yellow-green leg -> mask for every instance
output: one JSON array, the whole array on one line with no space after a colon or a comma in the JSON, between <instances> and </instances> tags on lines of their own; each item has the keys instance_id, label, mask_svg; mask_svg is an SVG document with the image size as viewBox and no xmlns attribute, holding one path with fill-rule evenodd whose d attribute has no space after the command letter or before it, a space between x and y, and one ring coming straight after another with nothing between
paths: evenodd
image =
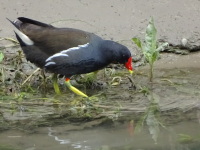
<instances>
[{"instance_id":1,"label":"yellow-green leg","mask_svg":"<svg viewBox=\"0 0 200 150\"><path fill-rule=\"evenodd\" d=\"M88 97L88 96L73 86L71 85L70 80L69 78L66 78L65 83L68 88L76 94L84 97Z\"/></svg>"},{"instance_id":2,"label":"yellow-green leg","mask_svg":"<svg viewBox=\"0 0 200 150\"><path fill-rule=\"evenodd\" d=\"M54 74L52 78L53 79L53 83L54 89L56 94L60 95L61 94L58 84L58 79L57 74Z\"/></svg>"},{"instance_id":3,"label":"yellow-green leg","mask_svg":"<svg viewBox=\"0 0 200 150\"><path fill-rule=\"evenodd\" d=\"M42 82L44 89L46 89L47 85L46 84L46 78L44 69L41 69L41 73L43 81ZM47 90L45 90L45 91L46 91Z\"/></svg>"}]
</instances>

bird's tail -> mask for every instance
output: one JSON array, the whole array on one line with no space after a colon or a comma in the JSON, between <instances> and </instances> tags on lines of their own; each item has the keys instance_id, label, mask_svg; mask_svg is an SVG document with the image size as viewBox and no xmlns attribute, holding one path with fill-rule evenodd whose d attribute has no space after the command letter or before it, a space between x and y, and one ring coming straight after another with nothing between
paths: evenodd
<instances>
[{"instance_id":1,"label":"bird's tail","mask_svg":"<svg viewBox=\"0 0 200 150\"><path fill-rule=\"evenodd\" d=\"M22 23L20 20L16 19L15 21L11 21L10 19L6 18L7 20L13 24L16 28L20 30L20 27Z\"/></svg>"}]
</instances>

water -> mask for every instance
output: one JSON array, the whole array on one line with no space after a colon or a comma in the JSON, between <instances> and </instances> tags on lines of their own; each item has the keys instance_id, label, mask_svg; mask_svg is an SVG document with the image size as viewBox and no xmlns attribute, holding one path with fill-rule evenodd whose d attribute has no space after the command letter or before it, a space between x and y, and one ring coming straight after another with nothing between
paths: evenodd
<instances>
[{"instance_id":1,"label":"water","mask_svg":"<svg viewBox=\"0 0 200 150\"><path fill-rule=\"evenodd\" d=\"M130 122L118 123L109 127L96 127L80 130L69 130L74 125L66 125L51 127L45 127L37 128L34 133L29 133L15 129L6 131L0 133L0 149L5 149L9 147L10 149L37 150L61 150L65 149L70 150L200 150L200 125L198 121L193 120L191 121L187 121L181 122L171 125L164 127L160 127L160 132L157 141L155 142L150 134L148 126L144 126L140 132L136 131L134 125L131 131L129 126ZM179 134L189 135L192 139L184 142L180 142Z\"/></svg>"}]
</instances>

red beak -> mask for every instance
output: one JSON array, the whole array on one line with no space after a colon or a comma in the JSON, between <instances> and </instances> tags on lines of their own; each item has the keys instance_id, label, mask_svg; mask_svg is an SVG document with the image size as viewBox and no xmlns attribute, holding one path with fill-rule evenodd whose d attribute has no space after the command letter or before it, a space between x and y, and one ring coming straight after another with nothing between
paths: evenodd
<instances>
[{"instance_id":1,"label":"red beak","mask_svg":"<svg viewBox=\"0 0 200 150\"><path fill-rule=\"evenodd\" d=\"M132 63L132 58L131 56L125 64L125 68L126 67L132 75L133 72Z\"/></svg>"}]
</instances>

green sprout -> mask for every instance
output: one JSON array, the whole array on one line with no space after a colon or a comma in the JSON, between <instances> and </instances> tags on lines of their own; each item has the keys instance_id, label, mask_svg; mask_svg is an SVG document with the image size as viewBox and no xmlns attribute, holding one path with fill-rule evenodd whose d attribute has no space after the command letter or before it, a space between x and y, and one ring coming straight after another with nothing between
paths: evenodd
<instances>
[{"instance_id":1,"label":"green sprout","mask_svg":"<svg viewBox=\"0 0 200 150\"><path fill-rule=\"evenodd\" d=\"M185 134L179 134L178 137L178 141L181 143L186 143L184 144L188 143L192 143L198 140L193 137L189 135Z\"/></svg>"},{"instance_id":2,"label":"green sprout","mask_svg":"<svg viewBox=\"0 0 200 150\"><path fill-rule=\"evenodd\" d=\"M0 72L1 80L4 84L5 79L5 75L4 70L5 72L3 65L1 63L3 62L4 56L3 52L0 52Z\"/></svg>"},{"instance_id":3,"label":"green sprout","mask_svg":"<svg viewBox=\"0 0 200 150\"><path fill-rule=\"evenodd\" d=\"M0 63L3 61L4 55L1 51L0 54Z\"/></svg>"},{"instance_id":4,"label":"green sprout","mask_svg":"<svg viewBox=\"0 0 200 150\"><path fill-rule=\"evenodd\" d=\"M159 52L163 50L164 48L168 46L168 43L164 43L159 46L157 44L157 39L156 37L157 31L154 25L154 21L152 17L151 18L148 25L146 29L146 33L144 42L140 42L142 41L138 38L132 38L133 42L141 49L144 56L147 62L149 63L150 67L150 74L149 79L151 83L153 81L153 77L154 61L155 63L159 56Z\"/></svg>"}]
</instances>

